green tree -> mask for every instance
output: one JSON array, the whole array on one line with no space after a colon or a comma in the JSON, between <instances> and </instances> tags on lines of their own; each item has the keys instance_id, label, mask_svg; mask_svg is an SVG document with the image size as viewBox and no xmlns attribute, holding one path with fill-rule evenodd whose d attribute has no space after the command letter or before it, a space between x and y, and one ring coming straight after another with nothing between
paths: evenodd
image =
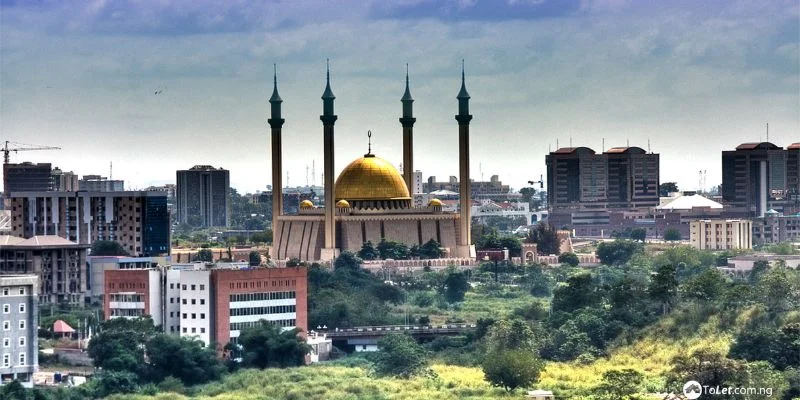
<instances>
[{"instance_id":1,"label":"green tree","mask_svg":"<svg viewBox=\"0 0 800 400\"><path fill-rule=\"evenodd\" d=\"M300 329L296 328L284 331L278 326L266 320L261 320L254 326L242 329L238 341L241 346L243 363L245 366L261 368L276 367L282 368L303 365L305 361L305 357L311 349L299 335ZM228 350L234 346L227 346Z\"/></svg>"},{"instance_id":2,"label":"green tree","mask_svg":"<svg viewBox=\"0 0 800 400\"><path fill-rule=\"evenodd\" d=\"M249 254L249 265L253 267L256 267L261 265L261 256L259 252L257 251L251 251Z\"/></svg>"},{"instance_id":3,"label":"green tree","mask_svg":"<svg viewBox=\"0 0 800 400\"><path fill-rule=\"evenodd\" d=\"M386 260L384 259L404 260L409 259L410 255L410 251L406 245L400 242L382 239L380 243L377 245L377 249L380 255L380 258Z\"/></svg>"},{"instance_id":4,"label":"green tree","mask_svg":"<svg viewBox=\"0 0 800 400\"><path fill-rule=\"evenodd\" d=\"M147 375L145 360L145 353L146 343L159 331L154 327L152 319L148 317L132 319L122 318L117 318L102 322L99 333L89 342L88 353L93 360L94 366L107 371L116 371L133 373L143 378Z\"/></svg>"},{"instance_id":5,"label":"green tree","mask_svg":"<svg viewBox=\"0 0 800 400\"><path fill-rule=\"evenodd\" d=\"M636 241L645 242L647 236L647 232L645 228L635 228L630 231L630 236L629 234L630 239L631 239Z\"/></svg>"},{"instance_id":6,"label":"green tree","mask_svg":"<svg viewBox=\"0 0 800 400\"><path fill-rule=\"evenodd\" d=\"M504 319L493 323L484 338L486 343L487 353L495 353L504 350L517 350L534 353L538 353L539 348L546 335L540 330L534 330L532 326L527 322L519 319L507 320Z\"/></svg>"},{"instance_id":7,"label":"green tree","mask_svg":"<svg viewBox=\"0 0 800 400\"><path fill-rule=\"evenodd\" d=\"M252 234L250 238L251 242L255 244L268 243L272 243L273 237L273 231L270 229L265 230L265 231Z\"/></svg>"},{"instance_id":8,"label":"green tree","mask_svg":"<svg viewBox=\"0 0 800 400\"><path fill-rule=\"evenodd\" d=\"M540 297L549 297L552 291L554 280L551 274L545 273L541 265L535 264L525 268L525 274L522 279L522 283L530 292L533 296Z\"/></svg>"},{"instance_id":9,"label":"green tree","mask_svg":"<svg viewBox=\"0 0 800 400\"><path fill-rule=\"evenodd\" d=\"M661 304L662 313L666 314L674 302L678 292L678 282L676 276L676 268L671 265L665 265L657 268L656 274L653 276L648 289L648 293L651 299Z\"/></svg>"},{"instance_id":10,"label":"green tree","mask_svg":"<svg viewBox=\"0 0 800 400\"><path fill-rule=\"evenodd\" d=\"M445 280L445 284L446 288L444 294L446 300L450 303L454 303L464 301L465 293L469 290L470 286L468 282L466 274L463 272L452 271L447 274L447 278Z\"/></svg>"},{"instance_id":11,"label":"green tree","mask_svg":"<svg viewBox=\"0 0 800 400\"><path fill-rule=\"evenodd\" d=\"M380 255L371 241L367 241L362 245L361 249L358 253L358 257L364 260L374 260L379 259Z\"/></svg>"},{"instance_id":12,"label":"green tree","mask_svg":"<svg viewBox=\"0 0 800 400\"><path fill-rule=\"evenodd\" d=\"M638 252L643 251L643 248L641 244L634 241L622 240L616 240L613 242L604 242L599 244L596 251L596 255L604 265L621 265L626 263Z\"/></svg>"},{"instance_id":13,"label":"green tree","mask_svg":"<svg viewBox=\"0 0 800 400\"><path fill-rule=\"evenodd\" d=\"M422 373L427 370L427 354L423 347L418 344L411 336L405 334L389 333L378 341L379 352L376 357L375 366L376 373L381 376L393 376L403 378L407 378Z\"/></svg>"},{"instance_id":14,"label":"green tree","mask_svg":"<svg viewBox=\"0 0 800 400\"><path fill-rule=\"evenodd\" d=\"M138 388L137 374L127 371L106 370L94 375L92 382L94 389L94 394L95 398L105 398L116 393L134 393Z\"/></svg>"},{"instance_id":15,"label":"green tree","mask_svg":"<svg viewBox=\"0 0 800 400\"><path fill-rule=\"evenodd\" d=\"M128 256L129 254L122 246L122 245L115 241L105 240L99 240L92 243L91 254L93 256Z\"/></svg>"},{"instance_id":16,"label":"green tree","mask_svg":"<svg viewBox=\"0 0 800 400\"><path fill-rule=\"evenodd\" d=\"M552 302L552 311L571 312L581 308L595 306L598 301L598 287L589 272L583 272L572 276L567 279L566 285L557 287L554 291L554 296Z\"/></svg>"},{"instance_id":17,"label":"green tree","mask_svg":"<svg viewBox=\"0 0 800 400\"><path fill-rule=\"evenodd\" d=\"M494 386L501 387L510 392L519 387L528 387L537 381L544 364L534 353L522 350L502 350L487 354L482 364L482 368L487 380Z\"/></svg>"},{"instance_id":18,"label":"green tree","mask_svg":"<svg viewBox=\"0 0 800 400\"><path fill-rule=\"evenodd\" d=\"M669 228L664 231L663 239L666 241L680 241L682 238L680 231L674 228Z\"/></svg>"},{"instance_id":19,"label":"green tree","mask_svg":"<svg viewBox=\"0 0 800 400\"><path fill-rule=\"evenodd\" d=\"M541 255L560 254L561 239L558 235L556 228L548 223L544 222L540 222L534 229L529 232L528 241L537 244L537 252Z\"/></svg>"},{"instance_id":20,"label":"green tree","mask_svg":"<svg viewBox=\"0 0 800 400\"><path fill-rule=\"evenodd\" d=\"M432 259L441 258L443 253L439 243L435 239L430 239L429 241L420 246L418 251L420 259Z\"/></svg>"},{"instance_id":21,"label":"green tree","mask_svg":"<svg viewBox=\"0 0 800 400\"><path fill-rule=\"evenodd\" d=\"M665 182L659 185L659 193L661 197L665 197L669 196L669 192L670 193L678 192L679 190L676 182Z\"/></svg>"},{"instance_id":22,"label":"green tree","mask_svg":"<svg viewBox=\"0 0 800 400\"><path fill-rule=\"evenodd\" d=\"M353 253L349 251L344 251L335 259L334 266L335 270L360 270L363 260L357 256Z\"/></svg>"},{"instance_id":23,"label":"green tree","mask_svg":"<svg viewBox=\"0 0 800 400\"><path fill-rule=\"evenodd\" d=\"M747 373L746 364L740 361L728 359L722 354L710 349L698 349L687 355L678 355L669 364L674 366L667 376L668 388L680 393L684 383L690 380L697 381L712 387L739 386L747 386Z\"/></svg>"},{"instance_id":24,"label":"green tree","mask_svg":"<svg viewBox=\"0 0 800 400\"><path fill-rule=\"evenodd\" d=\"M774 312L783 312L800 306L800 274L798 271L789 269L784 266L777 266L762 273L757 283L755 292L759 301L766 306L769 311Z\"/></svg>"},{"instance_id":25,"label":"green tree","mask_svg":"<svg viewBox=\"0 0 800 400\"><path fill-rule=\"evenodd\" d=\"M726 278L715 268L711 267L706 269L702 272L685 280L680 286L680 292L684 298L705 301L712 301L718 299L725 291L727 284Z\"/></svg>"},{"instance_id":26,"label":"green tree","mask_svg":"<svg viewBox=\"0 0 800 400\"><path fill-rule=\"evenodd\" d=\"M209 262L213 262L213 254L211 250L205 248L200 250L195 254L195 256L194 260L196 261Z\"/></svg>"},{"instance_id":27,"label":"green tree","mask_svg":"<svg viewBox=\"0 0 800 400\"><path fill-rule=\"evenodd\" d=\"M603 373L603 377L601 382L594 390L602 399L619 400L638 399L635 395L641 392L644 379L644 375L639 371L632 369L623 369L621 370L610 370Z\"/></svg>"},{"instance_id":28,"label":"green tree","mask_svg":"<svg viewBox=\"0 0 800 400\"><path fill-rule=\"evenodd\" d=\"M565 253L563 253L559 255L558 259L559 263L565 264L569 265L573 267L577 267L579 263L580 262L578 257L575 253L569 252Z\"/></svg>"},{"instance_id":29,"label":"green tree","mask_svg":"<svg viewBox=\"0 0 800 400\"><path fill-rule=\"evenodd\" d=\"M203 342L199 340L164 334L158 334L149 341L146 346L149 362L150 375L152 379L157 381L166 376L172 376L178 378L186 385L195 385L219 379L225 368L217 357L214 349L205 346Z\"/></svg>"},{"instance_id":30,"label":"green tree","mask_svg":"<svg viewBox=\"0 0 800 400\"><path fill-rule=\"evenodd\" d=\"M17 380L12 380L11 382L7 383L0 387L0 398L7 400L28 400L33 397L29 396L22 384Z\"/></svg>"}]
</instances>

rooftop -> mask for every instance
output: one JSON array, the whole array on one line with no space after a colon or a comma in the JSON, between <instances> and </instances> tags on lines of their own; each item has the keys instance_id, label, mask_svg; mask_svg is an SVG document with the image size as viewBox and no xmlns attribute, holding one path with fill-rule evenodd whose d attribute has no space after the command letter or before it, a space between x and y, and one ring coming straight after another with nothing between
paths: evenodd
<instances>
[{"instance_id":1,"label":"rooftop","mask_svg":"<svg viewBox=\"0 0 800 400\"><path fill-rule=\"evenodd\" d=\"M586 147L562 147L564 148L560 148L553 152L550 153L553 154L570 154L578 152L579 153L583 153L596 154L596 152L590 148Z\"/></svg>"},{"instance_id":2,"label":"rooftop","mask_svg":"<svg viewBox=\"0 0 800 400\"><path fill-rule=\"evenodd\" d=\"M18 248L54 247L79 247L88 248L90 245L81 245L55 235L39 235L26 239L18 237L5 235L0 235L0 245L3 245L7 247Z\"/></svg>"},{"instance_id":3,"label":"rooftop","mask_svg":"<svg viewBox=\"0 0 800 400\"><path fill-rule=\"evenodd\" d=\"M736 150L755 150L759 149L766 150L777 150L781 148L770 142L750 142L744 143L736 147Z\"/></svg>"},{"instance_id":4,"label":"rooftop","mask_svg":"<svg viewBox=\"0 0 800 400\"><path fill-rule=\"evenodd\" d=\"M635 146L631 147L627 146L625 147L613 147L604 152L606 154L626 154L630 153L643 154L647 152L643 149Z\"/></svg>"},{"instance_id":5,"label":"rooftop","mask_svg":"<svg viewBox=\"0 0 800 400\"><path fill-rule=\"evenodd\" d=\"M712 209L722 209L724 205L698 194L687 196L680 196L666 204L655 207L658 210L690 210L694 208L702 208L706 207Z\"/></svg>"}]
</instances>

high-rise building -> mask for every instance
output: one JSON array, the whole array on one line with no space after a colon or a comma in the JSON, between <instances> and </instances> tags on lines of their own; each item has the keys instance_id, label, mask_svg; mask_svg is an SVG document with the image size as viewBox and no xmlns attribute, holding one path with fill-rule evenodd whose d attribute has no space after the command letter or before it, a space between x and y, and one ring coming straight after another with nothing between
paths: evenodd
<instances>
[{"instance_id":1,"label":"high-rise building","mask_svg":"<svg viewBox=\"0 0 800 400\"><path fill-rule=\"evenodd\" d=\"M80 190L80 185L78 175L71 171L67 172L63 171L58 168L54 168L51 173L52 178L53 182L52 190L57 191L72 192Z\"/></svg>"},{"instance_id":2,"label":"high-rise building","mask_svg":"<svg viewBox=\"0 0 800 400\"><path fill-rule=\"evenodd\" d=\"M81 191L102 192L117 192L124 191L124 180L114 180L98 175L84 175L79 182L79 186Z\"/></svg>"},{"instance_id":3,"label":"high-rise building","mask_svg":"<svg viewBox=\"0 0 800 400\"><path fill-rule=\"evenodd\" d=\"M489 181L471 181L470 190L471 188L471 197L477 199L492 199L500 201L505 200L510 196L514 196L509 186L503 184L498 175L492 175ZM424 193L445 190L460 193L460 182L456 176L450 176L448 181L436 181L436 177L430 176L427 181L422 183L422 189Z\"/></svg>"},{"instance_id":4,"label":"high-rise building","mask_svg":"<svg viewBox=\"0 0 800 400\"><path fill-rule=\"evenodd\" d=\"M156 256L170 253L170 221L166 198L164 192L13 192L9 194L10 209L12 214L12 228L11 235L26 238L42 235L56 235L79 244L91 244L99 240L117 241L131 256Z\"/></svg>"},{"instance_id":5,"label":"high-rise building","mask_svg":"<svg viewBox=\"0 0 800 400\"><path fill-rule=\"evenodd\" d=\"M74 305L82 305L86 300L87 294L87 281L86 256L89 245L81 245L54 235L37 236L27 239L11 236L0 236L0 274L35 274L39 279L40 287L38 293L38 299L40 304L55 304L66 303Z\"/></svg>"},{"instance_id":6,"label":"high-rise building","mask_svg":"<svg viewBox=\"0 0 800 400\"><path fill-rule=\"evenodd\" d=\"M800 152L800 143L792 144L787 150L768 142L746 143L737 146L735 150L722 152L722 192L723 200L732 207L752 217L764 217L768 210L773 209L784 214L800 211L800 182L798 160Z\"/></svg>"},{"instance_id":7,"label":"high-rise building","mask_svg":"<svg viewBox=\"0 0 800 400\"><path fill-rule=\"evenodd\" d=\"M551 211L565 210L588 211L615 209L631 209L653 207L659 205L659 154L649 153L638 147L615 147L599 155L592 149L585 147L570 147L558 149L546 156L548 205Z\"/></svg>"},{"instance_id":8,"label":"high-rise building","mask_svg":"<svg viewBox=\"0 0 800 400\"><path fill-rule=\"evenodd\" d=\"M235 342L242 330L264 320L276 324L285 329L298 328L307 333L307 270L303 268L258 268L254 269L210 268L199 266L193 269L167 269L111 270L105 271L104 304L106 319L151 315L156 325L161 325L167 333L188 337L197 337L207 344L215 343L219 352L228 342Z\"/></svg>"},{"instance_id":9,"label":"high-rise building","mask_svg":"<svg viewBox=\"0 0 800 400\"><path fill-rule=\"evenodd\" d=\"M52 190L53 186L52 172L50 163L35 163L26 162L17 164L3 164L4 189L4 193L23 191L48 191Z\"/></svg>"},{"instance_id":10,"label":"high-rise building","mask_svg":"<svg viewBox=\"0 0 800 400\"><path fill-rule=\"evenodd\" d=\"M176 188L177 212L177 221L191 226L214 227L226 227L230 225L230 188L229 171L221 168L218 169L207 165L197 165L188 170L179 170L176 174L177 181Z\"/></svg>"},{"instance_id":11,"label":"high-rise building","mask_svg":"<svg viewBox=\"0 0 800 400\"><path fill-rule=\"evenodd\" d=\"M2 307L2 330L0 330L0 355L0 385L14 380L18 381L24 386L29 388L33 386L33 375L38 369L38 277L34 275L0 275L0 307Z\"/></svg>"}]
</instances>

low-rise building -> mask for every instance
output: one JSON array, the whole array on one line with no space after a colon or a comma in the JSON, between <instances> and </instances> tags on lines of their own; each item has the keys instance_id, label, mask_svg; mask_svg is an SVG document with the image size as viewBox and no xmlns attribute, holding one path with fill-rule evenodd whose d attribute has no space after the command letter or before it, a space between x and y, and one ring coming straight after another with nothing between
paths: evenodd
<instances>
[{"instance_id":1,"label":"low-rise building","mask_svg":"<svg viewBox=\"0 0 800 400\"><path fill-rule=\"evenodd\" d=\"M787 242L800 242L800 213L785 215L774 210L768 210L763 218L755 218L753 221L753 241L757 244L763 244Z\"/></svg>"},{"instance_id":2,"label":"low-rise building","mask_svg":"<svg viewBox=\"0 0 800 400\"><path fill-rule=\"evenodd\" d=\"M0 275L0 301L2 328L0 334L0 386L16 379L26 387L33 387L33 375L38 369L38 289L39 281L37 275Z\"/></svg>"},{"instance_id":3,"label":"low-rise building","mask_svg":"<svg viewBox=\"0 0 800 400\"><path fill-rule=\"evenodd\" d=\"M697 220L690 223L690 242L693 247L700 249L717 250L740 249L752 249L752 222L749 220Z\"/></svg>"}]
</instances>

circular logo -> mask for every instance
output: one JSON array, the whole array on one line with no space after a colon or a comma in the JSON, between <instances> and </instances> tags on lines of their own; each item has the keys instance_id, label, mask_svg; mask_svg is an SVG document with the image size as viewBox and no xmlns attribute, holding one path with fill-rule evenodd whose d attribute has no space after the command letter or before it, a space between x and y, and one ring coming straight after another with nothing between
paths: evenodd
<instances>
[{"instance_id":1,"label":"circular logo","mask_svg":"<svg viewBox=\"0 0 800 400\"><path fill-rule=\"evenodd\" d=\"M689 381L684 384L683 389L683 393L687 399L691 400L696 399L700 397L702 391L702 387L700 383L696 381Z\"/></svg>"}]
</instances>

